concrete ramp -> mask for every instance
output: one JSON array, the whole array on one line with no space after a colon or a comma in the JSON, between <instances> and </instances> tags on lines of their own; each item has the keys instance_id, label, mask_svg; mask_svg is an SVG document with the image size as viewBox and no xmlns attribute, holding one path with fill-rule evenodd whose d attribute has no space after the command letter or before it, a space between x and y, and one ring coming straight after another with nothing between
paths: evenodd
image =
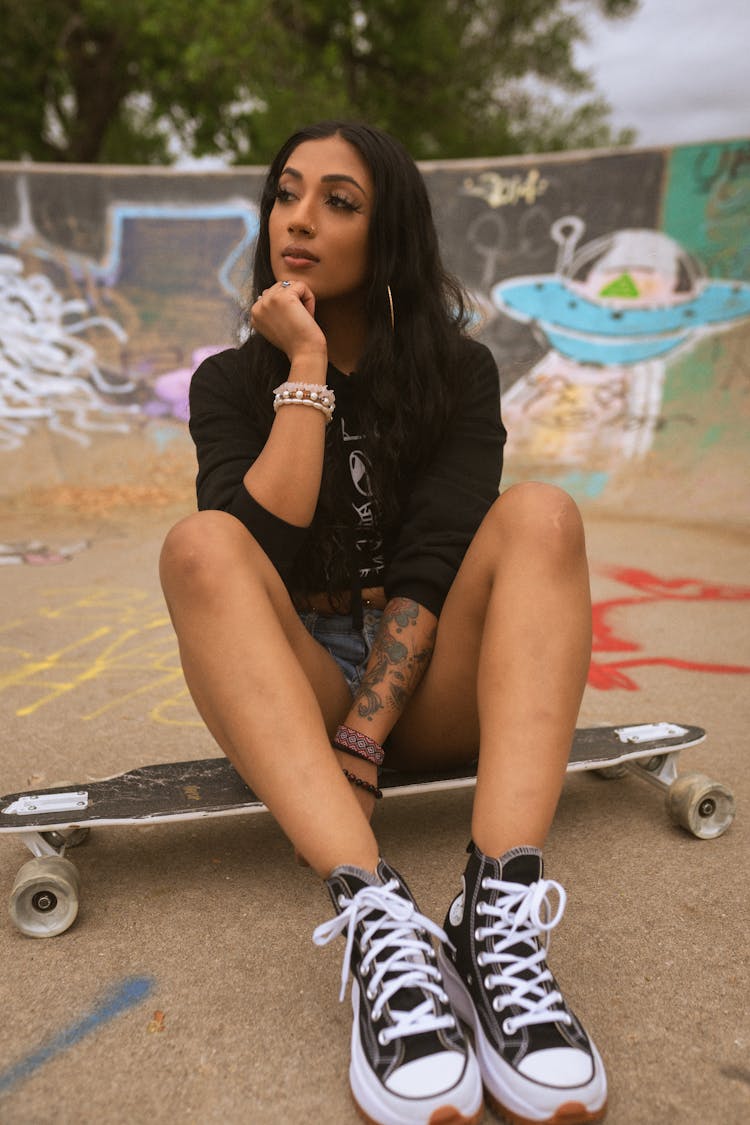
<instances>
[{"instance_id":1,"label":"concrete ramp","mask_svg":"<svg viewBox=\"0 0 750 1125\"><path fill-rule=\"evenodd\" d=\"M670 824L659 792L631 774L615 782L582 773L568 778L545 852L546 872L569 891L567 915L552 940L552 968L602 1052L610 1079L610 1125L740 1125L748 1120L747 894L750 587L747 577L748 446L750 143L426 167L449 262L474 296L478 330L499 358L510 439L507 480L541 477L568 487L585 504L593 599L593 655L579 725L669 722L706 729L707 741L685 752L679 773L698 772L728 785L737 800L737 820L719 840L697 840ZM253 170L206 176L134 170L5 166L0 171L0 566L4 613L0 617L0 793L78 786L146 765L219 754L190 697L156 567L166 528L192 506L194 460L185 422L187 381L203 350L231 343L252 245L260 174ZM69 856L81 876L81 911L71 931L42 943L20 936L2 907L0 958L8 981L0 1030L0 1117L3 1122L127 1125L172 1120L203 1125L349 1125L357 1118L348 1091L350 1004L337 1005L343 947L317 950L309 937L332 908L315 875L294 863L292 849L270 815L96 832ZM465 789L383 801L374 821L383 854L405 874L424 913L440 924L459 884L471 828L472 792ZM10 838L0 845L0 893L8 895L28 851Z\"/></svg>"},{"instance_id":2,"label":"concrete ramp","mask_svg":"<svg viewBox=\"0 0 750 1125\"><path fill-rule=\"evenodd\" d=\"M468 288L476 310L476 332L493 349L500 367L509 444L505 481L534 478L558 482L591 511L680 520L744 521L748 511L750 391L750 140L672 148L424 165L448 263ZM236 341L255 236L262 169L241 169L209 174L122 168L75 168L8 164L0 166L0 495L19 503L29 494L67 502L85 492L134 503L189 497L195 463L185 424L188 378L202 356Z\"/></svg>"}]
</instances>

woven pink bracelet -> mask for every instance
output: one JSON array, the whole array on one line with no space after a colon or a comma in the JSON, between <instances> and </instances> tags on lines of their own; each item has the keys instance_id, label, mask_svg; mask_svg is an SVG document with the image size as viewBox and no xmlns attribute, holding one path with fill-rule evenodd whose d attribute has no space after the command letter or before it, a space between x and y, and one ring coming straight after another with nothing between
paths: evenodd
<instances>
[{"instance_id":1,"label":"woven pink bracelet","mask_svg":"<svg viewBox=\"0 0 750 1125\"><path fill-rule=\"evenodd\" d=\"M347 726L341 724L337 729L333 742L335 747L374 764L379 768L384 762L384 750L378 743L365 734Z\"/></svg>"}]
</instances>

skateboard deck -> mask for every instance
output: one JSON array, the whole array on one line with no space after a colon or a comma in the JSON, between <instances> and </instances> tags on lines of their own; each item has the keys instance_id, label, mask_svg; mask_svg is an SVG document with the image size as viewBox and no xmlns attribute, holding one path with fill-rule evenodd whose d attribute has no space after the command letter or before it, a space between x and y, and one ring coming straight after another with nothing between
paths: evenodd
<instances>
[{"instance_id":1,"label":"skateboard deck","mask_svg":"<svg viewBox=\"0 0 750 1125\"><path fill-rule=\"evenodd\" d=\"M224 757L146 766L107 779L66 786L11 794L0 798L0 835L18 835L35 857L22 866L11 893L11 916L20 930L33 936L52 936L68 928L77 913L77 871L65 854L91 827L128 826L263 812L265 806ZM593 770L613 778L632 770L664 791L672 819L698 837L709 838L722 834L734 818L734 802L729 789L699 774L678 776L676 766L680 752L705 740L705 731L698 727L659 722L607 727L580 728L576 731L568 764L569 773ZM382 769L379 782L385 796L460 788L475 784L476 763L448 771L413 773Z\"/></svg>"}]
</instances>

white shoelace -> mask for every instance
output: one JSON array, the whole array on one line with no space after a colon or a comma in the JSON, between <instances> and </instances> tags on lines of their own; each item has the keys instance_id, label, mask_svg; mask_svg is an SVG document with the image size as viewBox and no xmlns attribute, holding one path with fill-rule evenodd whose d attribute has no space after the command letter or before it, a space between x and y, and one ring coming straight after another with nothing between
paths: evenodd
<instances>
[{"instance_id":1,"label":"white shoelace","mask_svg":"<svg viewBox=\"0 0 750 1125\"><path fill-rule=\"evenodd\" d=\"M361 921L364 925L360 942L362 975L367 977L374 966L367 990L368 999L374 1002L371 1016L377 1021L390 999L402 989L415 988L428 993L424 1002L406 1011L390 1009L393 1025L380 1031L379 1040L382 1046L397 1038L455 1026L455 1019L449 1014L437 1015L430 993L444 1003L449 1000L440 983L440 972L435 964L429 963L434 957L432 946L415 932L419 929L426 930L444 943L447 939L443 930L418 912L412 903L395 893L398 883L395 879L382 886L365 886L350 899L340 895L341 913L314 931L313 942L322 947L346 930L347 938L342 968L340 1000L344 1000L357 927ZM367 921L367 915L377 911L377 916Z\"/></svg>"},{"instance_id":2,"label":"white shoelace","mask_svg":"<svg viewBox=\"0 0 750 1125\"><path fill-rule=\"evenodd\" d=\"M565 909L566 893L560 884L552 880L541 880L529 886L484 877L481 888L500 892L496 906L480 900L476 913L496 919L491 925L477 928L475 935L477 942L492 938L490 951L480 953L477 958L478 964L498 967L483 979L488 991L500 987L508 990L493 998L493 1009L499 1013L511 1006L523 1009L521 1013L503 1020L503 1031L510 1035L523 1026L555 1022L571 1023L572 1019L563 1006L562 994L556 990L545 990L544 985L554 979L545 964L550 932L559 922ZM549 895L552 890L559 896L557 910L551 918ZM519 945L528 945L532 951L524 958L509 950Z\"/></svg>"}]
</instances>

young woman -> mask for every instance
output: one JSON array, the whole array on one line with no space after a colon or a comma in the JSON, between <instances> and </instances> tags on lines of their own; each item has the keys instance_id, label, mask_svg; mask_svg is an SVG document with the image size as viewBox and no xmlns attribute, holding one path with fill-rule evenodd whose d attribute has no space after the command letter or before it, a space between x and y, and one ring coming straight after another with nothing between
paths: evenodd
<instances>
[{"instance_id":1,"label":"young woman","mask_svg":"<svg viewBox=\"0 0 750 1125\"><path fill-rule=\"evenodd\" d=\"M412 160L395 140L369 126L327 122L288 139L270 168L261 201L249 338L242 346L209 359L196 371L191 388L191 431L197 447L199 511L171 529L162 551L161 576L191 694L215 740L277 819L296 849L327 883L337 915L313 934L320 946L346 932L341 995L351 969L354 1016L350 1080L357 1106L376 1125L457 1125L481 1119L483 1094L514 1122L600 1121L606 1107L606 1078L597 1050L562 996L545 960L546 938L564 909L564 889L543 876L541 852L557 803L590 659L590 601L583 532L577 508L565 493L544 484L519 484L498 495L504 437L497 370L488 349L467 337L460 289L442 268L425 184ZM403 879L382 857L370 823L380 766L439 770L471 761L480 756L466 869L442 930L420 913ZM464 1038L463 1024L472 1028L474 1051Z\"/></svg>"}]
</instances>

